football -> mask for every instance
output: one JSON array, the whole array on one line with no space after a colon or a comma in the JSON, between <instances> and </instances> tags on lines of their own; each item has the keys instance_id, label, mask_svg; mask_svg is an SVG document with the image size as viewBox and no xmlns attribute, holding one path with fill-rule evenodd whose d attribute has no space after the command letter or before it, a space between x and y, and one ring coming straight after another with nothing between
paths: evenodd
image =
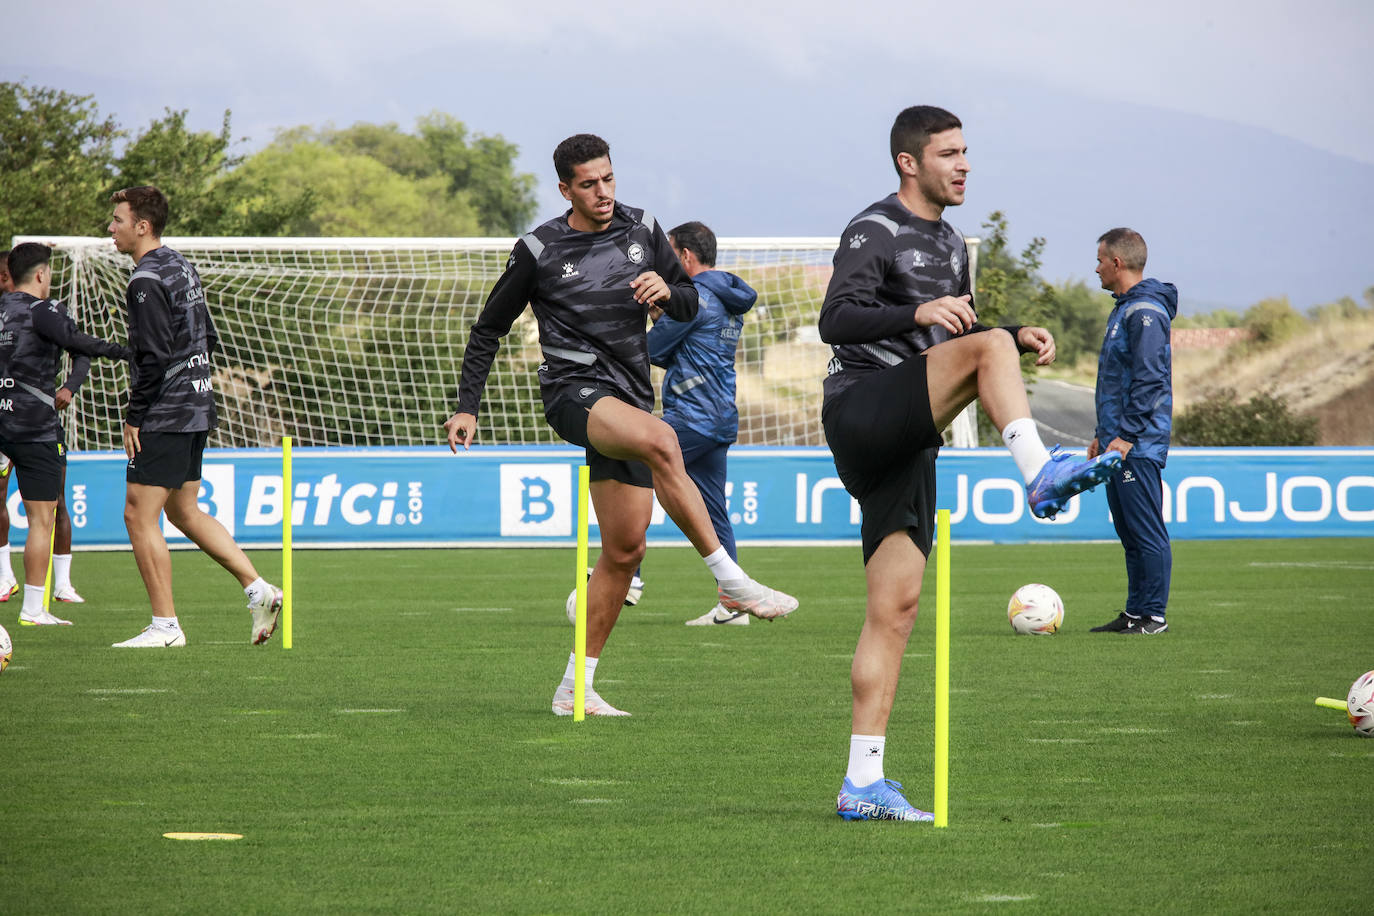
<instances>
[{"instance_id":1,"label":"football","mask_svg":"<svg viewBox=\"0 0 1374 916\"><path fill-rule=\"evenodd\" d=\"M569 594L565 604L568 621L575 625L576 621L576 612L577 590L573 589Z\"/></svg>"},{"instance_id":2,"label":"football","mask_svg":"<svg viewBox=\"0 0 1374 916\"><path fill-rule=\"evenodd\" d=\"M3 626L0 626L0 674L8 667L12 654L12 642L10 636Z\"/></svg>"},{"instance_id":3,"label":"football","mask_svg":"<svg viewBox=\"0 0 1374 916\"><path fill-rule=\"evenodd\" d=\"M1027 584L1018 589L1010 599L1007 612L1011 627L1018 635L1050 635L1058 630L1063 621L1064 609L1059 595L1051 587L1041 584Z\"/></svg>"},{"instance_id":4,"label":"football","mask_svg":"<svg viewBox=\"0 0 1374 916\"><path fill-rule=\"evenodd\" d=\"M1356 680L1349 691L1346 702L1348 718L1356 733L1364 737L1374 737L1374 671L1369 671Z\"/></svg>"}]
</instances>

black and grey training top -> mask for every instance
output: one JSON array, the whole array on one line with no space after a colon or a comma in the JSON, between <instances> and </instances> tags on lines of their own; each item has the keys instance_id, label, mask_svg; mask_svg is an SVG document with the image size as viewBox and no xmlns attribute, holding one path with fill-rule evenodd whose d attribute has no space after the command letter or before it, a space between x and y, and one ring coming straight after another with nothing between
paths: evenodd
<instances>
[{"instance_id":1,"label":"black and grey training top","mask_svg":"<svg viewBox=\"0 0 1374 916\"><path fill-rule=\"evenodd\" d=\"M646 271L656 271L671 288L670 299L660 304L668 316L685 322L696 315L699 295L654 218L642 210L616 203L610 226L599 232L581 232L568 225L569 212L540 226L517 241L505 268L472 328L462 364L457 411L477 415L486 381L501 341L528 302L538 323L543 362L539 368L541 394L547 410L558 390L576 383L612 388L628 403L649 411L654 401L646 339L647 307L636 302L629 282Z\"/></svg>"},{"instance_id":2,"label":"black and grey training top","mask_svg":"<svg viewBox=\"0 0 1374 916\"><path fill-rule=\"evenodd\" d=\"M833 261L834 270L819 317L820 338L832 346L832 357L824 387L827 402L864 374L898 364L953 336L941 326L922 327L915 323L915 309L921 304L945 296L957 297L971 293L967 246L961 233L944 220L930 221L910 213L895 193L875 203L853 218L843 233Z\"/></svg>"},{"instance_id":3,"label":"black and grey training top","mask_svg":"<svg viewBox=\"0 0 1374 916\"><path fill-rule=\"evenodd\" d=\"M96 338L79 331L64 304L16 290L0 296L0 439L16 443L61 441L62 437L55 400L63 350L72 354L72 369L61 385L73 393L77 392L87 376L91 356L121 360L129 357L129 351L123 346Z\"/></svg>"},{"instance_id":4,"label":"black and grey training top","mask_svg":"<svg viewBox=\"0 0 1374 916\"><path fill-rule=\"evenodd\" d=\"M211 382L211 357L219 343L198 272L180 253L164 246L150 251L139 260L129 282L127 295L129 344L134 356L125 422L146 431L171 432L197 432L215 429L217 414Z\"/></svg>"}]
</instances>

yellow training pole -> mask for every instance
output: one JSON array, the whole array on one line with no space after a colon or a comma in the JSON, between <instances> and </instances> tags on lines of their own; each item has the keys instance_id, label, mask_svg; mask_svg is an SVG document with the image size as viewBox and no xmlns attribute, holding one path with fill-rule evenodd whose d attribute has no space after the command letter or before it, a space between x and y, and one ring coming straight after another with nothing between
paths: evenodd
<instances>
[{"instance_id":1,"label":"yellow training pole","mask_svg":"<svg viewBox=\"0 0 1374 916\"><path fill-rule=\"evenodd\" d=\"M1328 708L1337 709L1344 711L1348 711L1347 703L1342 700L1324 697L1317 697L1315 701L1315 705Z\"/></svg>"},{"instance_id":2,"label":"yellow training pole","mask_svg":"<svg viewBox=\"0 0 1374 916\"><path fill-rule=\"evenodd\" d=\"M589 525L589 467L583 465L578 470L576 573L576 605L574 663L574 721L582 721L585 717L586 608L587 586L586 568L588 553Z\"/></svg>"},{"instance_id":3,"label":"yellow training pole","mask_svg":"<svg viewBox=\"0 0 1374 916\"><path fill-rule=\"evenodd\" d=\"M49 553L46 572L42 607L45 611L49 611L51 606L53 570L53 557L55 549L56 511L55 506L50 535Z\"/></svg>"},{"instance_id":4,"label":"yellow training pole","mask_svg":"<svg viewBox=\"0 0 1374 916\"><path fill-rule=\"evenodd\" d=\"M282 636L282 647L288 650L292 648L292 530L293 511L292 500L293 493L292 470L292 437L282 436L283 519L282 548L282 579L283 601L281 614Z\"/></svg>"},{"instance_id":5,"label":"yellow training pole","mask_svg":"<svg viewBox=\"0 0 1374 916\"><path fill-rule=\"evenodd\" d=\"M948 827L949 725L949 661L950 637L950 510L942 509L937 512L936 575L935 722L934 803L934 827Z\"/></svg>"}]
</instances>

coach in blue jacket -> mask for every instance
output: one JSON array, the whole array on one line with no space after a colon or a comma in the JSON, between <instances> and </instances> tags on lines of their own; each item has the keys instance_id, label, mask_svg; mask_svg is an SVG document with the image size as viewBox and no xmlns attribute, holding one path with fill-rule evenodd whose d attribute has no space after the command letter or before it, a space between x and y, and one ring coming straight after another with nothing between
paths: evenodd
<instances>
[{"instance_id":1,"label":"coach in blue jacket","mask_svg":"<svg viewBox=\"0 0 1374 916\"><path fill-rule=\"evenodd\" d=\"M1148 248L1139 232L1117 227L1099 237L1096 270L1102 285L1118 300L1109 318L1099 360L1096 388L1096 433L1088 451L1089 459L1106 450L1120 451L1124 460L1107 484L1107 497L1116 531L1124 549L1128 583L1126 608L1112 621L1092 630L1133 635L1153 635L1167 632L1166 614L1172 563L1170 539L1164 522L1161 474L1166 462L1171 432L1172 398L1170 328L1177 311L1177 291L1174 285L1143 277Z\"/></svg>"},{"instance_id":2,"label":"coach in blue jacket","mask_svg":"<svg viewBox=\"0 0 1374 916\"><path fill-rule=\"evenodd\" d=\"M688 222L669 231L669 241L699 293L699 311L691 321L680 321L664 316L658 308L650 311L655 323L648 336L650 362L667 370L662 384L663 419L676 431L688 474L700 490L718 539L732 559L737 555L725 491L728 446L738 437L735 356L745 314L756 304L757 292L735 274L715 269L717 243L713 232L700 222ZM702 616L688 621L688 625L749 624L748 615L727 610L718 604Z\"/></svg>"}]
</instances>

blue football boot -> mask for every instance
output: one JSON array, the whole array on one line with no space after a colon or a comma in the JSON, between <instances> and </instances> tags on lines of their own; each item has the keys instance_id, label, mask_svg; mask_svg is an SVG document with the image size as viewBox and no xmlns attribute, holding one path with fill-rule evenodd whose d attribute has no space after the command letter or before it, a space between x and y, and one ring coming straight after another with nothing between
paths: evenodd
<instances>
[{"instance_id":1,"label":"blue football boot","mask_svg":"<svg viewBox=\"0 0 1374 916\"><path fill-rule=\"evenodd\" d=\"M890 779L884 779L862 787L855 787L847 777L843 782L837 801L837 815L846 820L858 820L879 819L913 821L934 821L934 815L915 808L906 799L902 793L900 784Z\"/></svg>"},{"instance_id":2,"label":"blue football boot","mask_svg":"<svg viewBox=\"0 0 1374 916\"><path fill-rule=\"evenodd\" d=\"M1053 518L1075 494L1094 488L1109 479L1121 464L1122 456L1114 450L1106 451L1093 460L1079 459L1056 446L1049 461L1026 488L1028 500L1034 516L1042 518Z\"/></svg>"}]
</instances>

